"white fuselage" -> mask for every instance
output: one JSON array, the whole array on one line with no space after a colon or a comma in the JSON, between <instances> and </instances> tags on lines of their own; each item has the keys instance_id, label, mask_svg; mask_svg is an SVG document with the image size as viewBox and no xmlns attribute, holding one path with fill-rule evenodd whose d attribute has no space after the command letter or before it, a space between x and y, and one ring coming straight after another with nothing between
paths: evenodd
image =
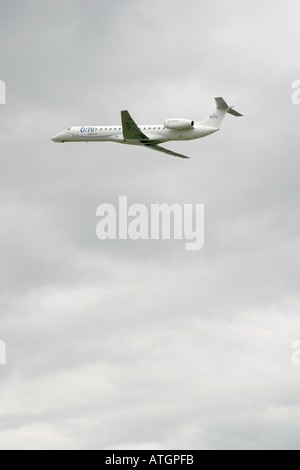
<instances>
[{"instance_id":1,"label":"white fuselage","mask_svg":"<svg viewBox=\"0 0 300 470\"><path fill-rule=\"evenodd\" d=\"M181 158L188 158L190 157L165 148L159 144L170 141L184 141L202 138L218 131L226 113L236 116L243 116L228 105L222 97L215 98L216 108L205 120L196 122L193 120L173 118L165 120L163 124L151 125L142 125L138 126L131 116L128 110L121 110L121 125L114 126L110 125L72 127L54 136L51 140L58 143L71 142L112 142L135 145L142 145L150 149Z\"/></svg>"},{"instance_id":2,"label":"white fuselage","mask_svg":"<svg viewBox=\"0 0 300 470\"><path fill-rule=\"evenodd\" d=\"M122 130L122 126L105 126L92 126L72 127L56 135L52 139L52 141L60 143L69 142L102 142L107 141L138 145L143 145L142 141L135 139L125 139ZM147 137L150 140L147 142L157 144L169 141L177 141L199 139L220 130L217 128L205 125L199 122L192 127L186 130L171 130L160 124L156 125L143 125L138 127Z\"/></svg>"}]
</instances>

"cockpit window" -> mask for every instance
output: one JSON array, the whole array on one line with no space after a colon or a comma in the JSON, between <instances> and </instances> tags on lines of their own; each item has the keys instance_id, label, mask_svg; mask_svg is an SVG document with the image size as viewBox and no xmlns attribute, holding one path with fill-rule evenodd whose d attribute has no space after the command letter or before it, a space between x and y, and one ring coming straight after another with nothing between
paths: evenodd
<instances>
[{"instance_id":1,"label":"cockpit window","mask_svg":"<svg viewBox=\"0 0 300 470\"><path fill-rule=\"evenodd\" d=\"M70 131L71 129L72 128L68 128L67 131Z\"/></svg>"}]
</instances>

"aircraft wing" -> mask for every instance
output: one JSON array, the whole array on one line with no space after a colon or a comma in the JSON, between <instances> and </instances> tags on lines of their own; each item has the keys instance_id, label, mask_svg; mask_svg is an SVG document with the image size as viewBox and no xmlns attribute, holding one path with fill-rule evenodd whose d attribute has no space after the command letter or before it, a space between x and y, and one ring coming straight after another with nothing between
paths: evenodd
<instances>
[{"instance_id":1,"label":"aircraft wing","mask_svg":"<svg viewBox=\"0 0 300 470\"><path fill-rule=\"evenodd\" d=\"M138 141L144 140L148 141L149 140L147 136L139 129L137 125L132 118L127 110L123 110L125 111L121 111L121 115L123 132L124 138L130 140L140 140Z\"/></svg>"},{"instance_id":2,"label":"aircraft wing","mask_svg":"<svg viewBox=\"0 0 300 470\"><path fill-rule=\"evenodd\" d=\"M121 114L123 133L125 140L137 140L144 144L145 146L154 150L158 151L174 156L184 158L189 158L189 157L172 151L160 146L156 144L152 144L148 143L149 139L138 127L132 118L127 110L122 110Z\"/></svg>"},{"instance_id":3,"label":"aircraft wing","mask_svg":"<svg viewBox=\"0 0 300 470\"><path fill-rule=\"evenodd\" d=\"M152 144L145 144L145 147L158 151L171 155L177 157L186 158L190 158L186 156L175 152L167 149L158 145Z\"/></svg>"}]
</instances>

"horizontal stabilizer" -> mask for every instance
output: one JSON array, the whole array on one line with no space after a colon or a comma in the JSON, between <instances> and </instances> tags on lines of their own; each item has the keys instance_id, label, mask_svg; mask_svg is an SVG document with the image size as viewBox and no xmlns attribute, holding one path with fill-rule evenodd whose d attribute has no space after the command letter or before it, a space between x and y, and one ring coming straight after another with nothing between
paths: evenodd
<instances>
[{"instance_id":1,"label":"horizontal stabilizer","mask_svg":"<svg viewBox=\"0 0 300 470\"><path fill-rule=\"evenodd\" d=\"M217 97L219 98L215 98L216 104L218 110L222 110L234 116L238 117L242 117L243 115L233 109L234 106L228 106L228 105L222 97Z\"/></svg>"},{"instance_id":2,"label":"horizontal stabilizer","mask_svg":"<svg viewBox=\"0 0 300 470\"><path fill-rule=\"evenodd\" d=\"M243 117L243 115L236 111L232 109L234 107L230 107L228 111L226 112L234 116L239 117Z\"/></svg>"}]
</instances>

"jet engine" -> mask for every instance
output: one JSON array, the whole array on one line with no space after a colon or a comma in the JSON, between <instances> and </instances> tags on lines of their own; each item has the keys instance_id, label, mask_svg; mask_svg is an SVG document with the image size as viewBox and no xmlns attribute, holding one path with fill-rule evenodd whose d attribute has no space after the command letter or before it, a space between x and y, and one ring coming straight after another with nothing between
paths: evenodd
<instances>
[{"instance_id":1,"label":"jet engine","mask_svg":"<svg viewBox=\"0 0 300 470\"><path fill-rule=\"evenodd\" d=\"M187 130L193 127L194 127L194 121L189 120L185 119L179 119L173 118L175 119L168 119L164 122L164 126L168 129L175 130Z\"/></svg>"}]
</instances>

